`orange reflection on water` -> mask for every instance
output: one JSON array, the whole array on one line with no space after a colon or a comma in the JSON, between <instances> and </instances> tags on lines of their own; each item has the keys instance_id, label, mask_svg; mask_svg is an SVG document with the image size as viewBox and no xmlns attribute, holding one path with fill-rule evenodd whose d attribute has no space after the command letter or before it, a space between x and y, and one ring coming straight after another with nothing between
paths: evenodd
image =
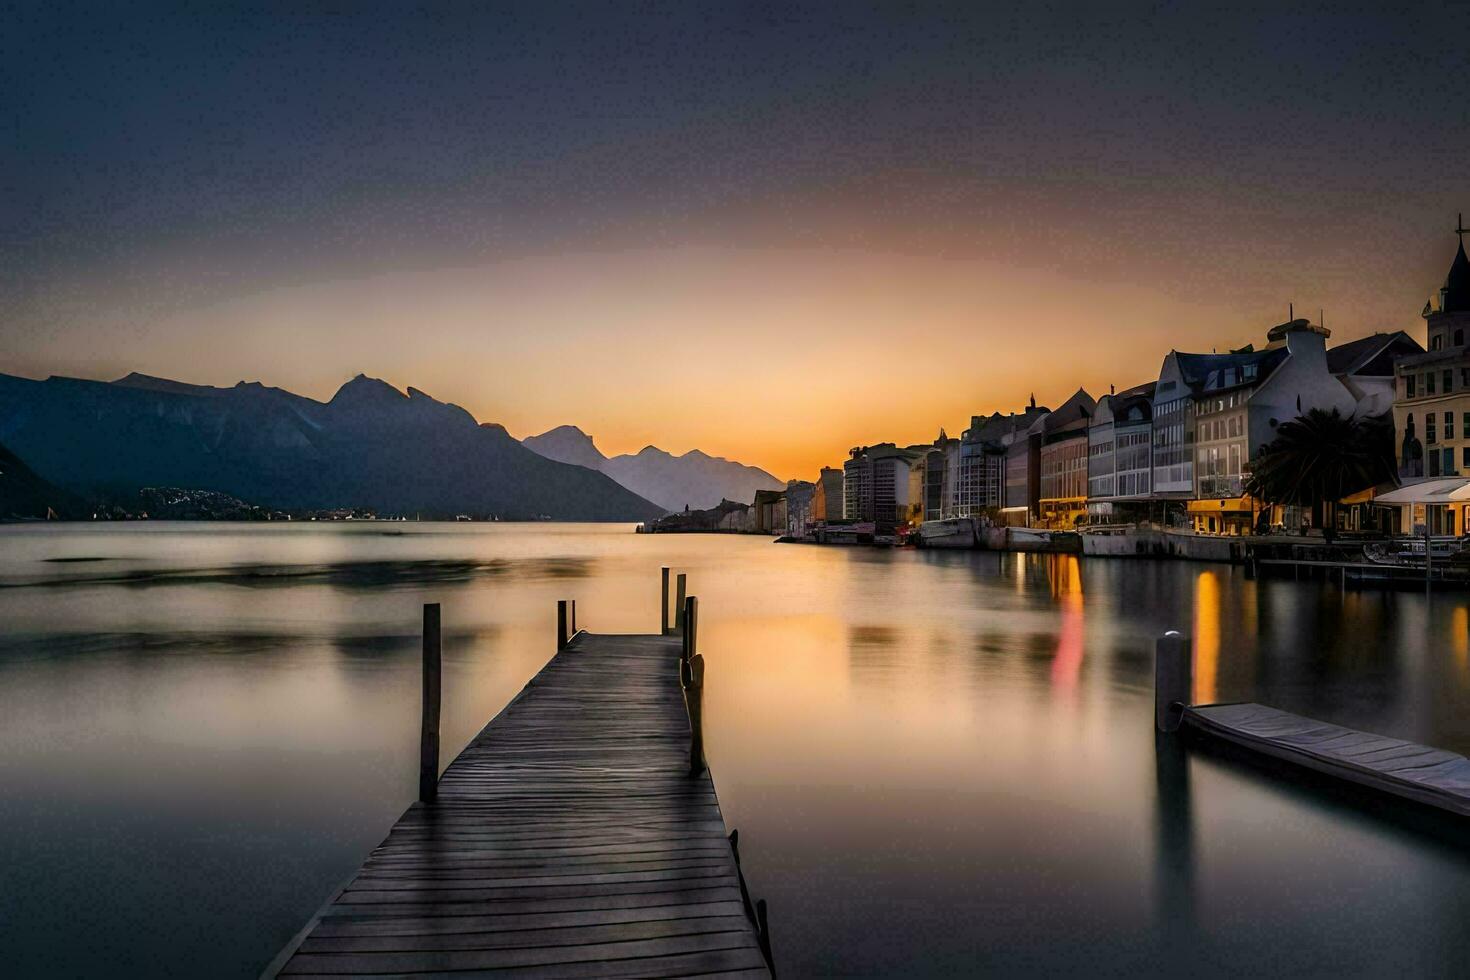
<instances>
[{"instance_id":1,"label":"orange reflection on water","mask_svg":"<svg viewBox=\"0 0 1470 980\"><path fill-rule=\"evenodd\" d=\"M1451 638L1450 643L1462 685L1470 671L1470 613L1465 606L1457 606L1453 611L1451 623Z\"/></svg>"},{"instance_id":2,"label":"orange reflection on water","mask_svg":"<svg viewBox=\"0 0 1470 980\"><path fill-rule=\"evenodd\" d=\"M1214 571L1199 572L1196 579L1194 601L1194 645L1195 677L1194 700L1197 704L1214 703L1217 699L1217 682L1220 635L1221 604L1218 579Z\"/></svg>"},{"instance_id":3,"label":"orange reflection on water","mask_svg":"<svg viewBox=\"0 0 1470 980\"><path fill-rule=\"evenodd\" d=\"M1058 599L1061 618L1057 651L1052 665L1051 674L1053 687L1070 691L1076 687L1084 656L1083 628L1084 600L1078 558L1069 555L1055 557L1052 563L1050 581L1053 596Z\"/></svg>"}]
</instances>

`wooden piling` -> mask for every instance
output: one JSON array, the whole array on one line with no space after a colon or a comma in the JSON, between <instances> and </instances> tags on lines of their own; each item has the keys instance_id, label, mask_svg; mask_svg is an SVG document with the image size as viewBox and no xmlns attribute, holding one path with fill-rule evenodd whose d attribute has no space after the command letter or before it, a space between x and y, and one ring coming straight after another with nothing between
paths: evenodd
<instances>
[{"instance_id":1,"label":"wooden piling","mask_svg":"<svg viewBox=\"0 0 1470 980\"><path fill-rule=\"evenodd\" d=\"M660 617L660 635L669 635L671 631L669 619L670 577L670 568L664 565L661 569L661 594Z\"/></svg>"},{"instance_id":2,"label":"wooden piling","mask_svg":"<svg viewBox=\"0 0 1470 980\"><path fill-rule=\"evenodd\" d=\"M673 627L677 631L683 629L685 612L687 576L685 573L679 573L676 578L675 622Z\"/></svg>"},{"instance_id":3,"label":"wooden piling","mask_svg":"<svg viewBox=\"0 0 1470 980\"><path fill-rule=\"evenodd\" d=\"M568 600L558 600L557 607L557 636L556 649L560 651L566 648L569 638L568 628L569 622Z\"/></svg>"},{"instance_id":4,"label":"wooden piling","mask_svg":"<svg viewBox=\"0 0 1470 980\"><path fill-rule=\"evenodd\" d=\"M767 903L765 899L761 899L756 902L756 915L757 943L762 955L773 978L775 974L774 962L770 939L768 919Z\"/></svg>"},{"instance_id":5,"label":"wooden piling","mask_svg":"<svg viewBox=\"0 0 1470 980\"><path fill-rule=\"evenodd\" d=\"M690 743L689 770L691 776L698 776L704 773L707 767L705 757L702 724L702 713L704 677L704 660L697 650L697 633L698 599L691 596L686 599L683 616L684 630L680 674L690 726L691 739Z\"/></svg>"},{"instance_id":6,"label":"wooden piling","mask_svg":"<svg viewBox=\"0 0 1470 980\"><path fill-rule=\"evenodd\" d=\"M423 605L421 750L420 757L419 800L424 803L432 803L436 800L439 774L439 739L441 684L441 606L437 603Z\"/></svg>"},{"instance_id":7,"label":"wooden piling","mask_svg":"<svg viewBox=\"0 0 1470 980\"><path fill-rule=\"evenodd\" d=\"M1159 731L1170 733L1177 731L1180 725L1184 708L1191 706L1193 694L1193 666L1191 641L1176 631L1168 631L1156 641L1155 684L1156 726Z\"/></svg>"}]
</instances>

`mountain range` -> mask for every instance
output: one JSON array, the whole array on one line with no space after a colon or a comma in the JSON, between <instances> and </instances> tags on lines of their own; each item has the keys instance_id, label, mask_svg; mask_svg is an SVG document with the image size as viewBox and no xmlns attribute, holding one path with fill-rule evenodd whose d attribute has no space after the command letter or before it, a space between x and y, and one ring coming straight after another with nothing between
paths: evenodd
<instances>
[{"instance_id":1,"label":"mountain range","mask_svg":"<svg viewBox=\"0 0 1470 980\"><path fill-rule=\"evenodd\" d=\"M521 441L526 447L548 458L604 473L623 486L670 512L711 508L726 499L741 502L753 501L757 489L784 489L784 483L763 469L692 450L679 457L650 445L636 454L626 454L608 458L597 448L592 438L575 425L563 425Z\"/></svg>"},{"instance_id":2,"label":"mountain range","mask_svg":"<svg viewBox=\"0 0 1470 980\"><path fill-rule=\"evenodd\" d=\"M148 486L186 487L226 493L253 504L282 509L370 508L382 513L451 517L460 514L520 519L639 521L659 516L663 510L601 472L552 460L523 446L497 424L481 424L468 412L410 387L403 393L386 382L360 375L343 385L327 403L254 382L223 388L190 384L134 373L113 383L57 377L39 381L0 374L0 443L26 463L36 479L88 499L131 496Z\"/></svg>"}]
</instances>

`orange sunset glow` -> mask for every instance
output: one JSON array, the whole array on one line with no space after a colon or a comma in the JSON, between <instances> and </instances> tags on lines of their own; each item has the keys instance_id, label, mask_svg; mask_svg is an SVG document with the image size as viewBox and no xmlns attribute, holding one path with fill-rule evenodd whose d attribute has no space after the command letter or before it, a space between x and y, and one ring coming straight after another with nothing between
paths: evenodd
<instances>
[{"instance_id":1,"label":"orange sunset glow","mask_svg":"<svg viewBox=\"0 0 1470 980\"><path fill-rule=\"evenodd\" d=\"M931 440L940 426L957 435L972 415L1018 410L1034 392L1040 404L1057 405L1080 385L1097 394L1152 378L1169 348L1205 350L1260 341L1266 327L1284 319L1292 282L1311 281L1307 266L1266 268L1242 250L1235 254L1236 275L1187 268L1143 282L1080 277L1042 263L861 249L701 248L574 252L434 271L392 273L284 287L158 315L125 305L69 322L73 342L61 357L19 351L12 369L40 377L53 373L110 379L134 370L215 386L253 379L324 400L359 371L452 402L522 438L561 424L578 424L610 455L654 445L679 454L693 448L764 467L781 478L810 478L822 465L839 465L850 447L881 440L909 443ZM1414 299L1365 280L1333 293L1327 315L1337 338L1414 325ZM1147 266L1176 261L1123 241ZM1378 270L1398 257L1371 253L1365 244L1362 265Z\"/></svg>"}]
</instances>

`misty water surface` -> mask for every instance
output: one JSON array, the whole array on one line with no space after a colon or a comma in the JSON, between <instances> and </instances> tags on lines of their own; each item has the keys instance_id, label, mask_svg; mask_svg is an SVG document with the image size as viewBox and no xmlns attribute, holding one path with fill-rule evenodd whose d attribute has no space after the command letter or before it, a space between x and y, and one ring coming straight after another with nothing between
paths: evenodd
<instances>
[{"instance_id":1,"label":"misty water surface","mask_svg":"<svg viewBox=\"0 0 1470 980\"><path fill-rule=\"evenodd\" d=\"M1152 639L1167 627L1193 631L1199 700L1257 700L1349 725L1463 751L1470 749L1470 628L1465 597L1348 591L1319 583L1251 582L1230 566L777 545L759 537L637 536L624 527L536 525L149 525L0 527L0 942L7 975L254 976L357 866L416 793L420 604L443 602L446 761L552 654L555 599L577 598L580 626L616 632L655 628L660 563L687 571L701 602L709 755L728 826L740 829L744 865L754 893L769 899L776 957L783 974L1454 974L1469 956L1470 860L1461 825L1291 780L1225 756L1157 747L1151 726Z\"/></svg>"}]
</instances>

